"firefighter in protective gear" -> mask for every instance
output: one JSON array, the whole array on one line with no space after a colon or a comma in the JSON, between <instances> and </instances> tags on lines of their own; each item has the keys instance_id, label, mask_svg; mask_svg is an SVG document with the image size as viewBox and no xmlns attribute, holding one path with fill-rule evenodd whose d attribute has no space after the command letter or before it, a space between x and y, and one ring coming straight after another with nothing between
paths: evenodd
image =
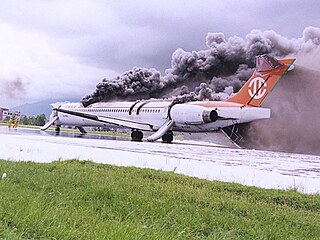
<instances>
[{"instance_id":1,"label":"firefighter in protective gear","mask_svg":"<svg viewBox=\"0 0 320 240\"><path fill-rule=\"evenodd\" d=\"M18 127L19 119L17 116L14 121L14 123L13 128L17 128Z\"/></svg>"},{"instance_id":2,"label":"firefighter in protective gear","mask_svg":"<svg viewBox=\"0 0 320 240\"><path fill-rule=\"evenodd\" d=\"M12 126L12 118L11 116L8 122L8 128L11 128Z\"/></svg>"}]
</instances>

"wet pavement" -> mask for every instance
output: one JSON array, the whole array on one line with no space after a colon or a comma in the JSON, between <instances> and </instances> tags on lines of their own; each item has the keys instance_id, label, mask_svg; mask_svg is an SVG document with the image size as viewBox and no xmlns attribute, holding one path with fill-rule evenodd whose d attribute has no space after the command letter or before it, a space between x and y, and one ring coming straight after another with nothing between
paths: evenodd
<instances>
[{"instance_id":1,"label":"wet pavement","mask_svg":"<svg viewBox=\"0 0 320 240\"><path fill-rule=\"evenodd\" d=\"M164 144L159 141L151 143L147 142L132 142L127 138L110 137L101 135L85 135L75 132L66 133L56 136L54 131L43 132L39 130L29 129L10 129L0 126L0 159L7 159L15 161L21 160L25 161L48 162L74 158L91 160L95 162L112 164L120 166L131 166L163 170L206 179L240 183L245 185L269 188L277 188L284 189L293 188L305 193L320 193L320 156L266 151L230 148L223 147L199 141L177 141L173 144Z\"/></svg>"}]
</instances>

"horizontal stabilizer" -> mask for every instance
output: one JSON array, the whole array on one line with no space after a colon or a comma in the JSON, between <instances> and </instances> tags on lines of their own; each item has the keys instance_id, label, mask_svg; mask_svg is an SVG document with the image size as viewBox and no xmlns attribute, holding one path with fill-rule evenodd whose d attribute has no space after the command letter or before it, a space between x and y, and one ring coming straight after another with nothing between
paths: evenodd
<instances>
[{"instance_id":1,"label":"horizontal stabilizer","mask_svg":"<svg viewBox=\"0 0 320 240\"><path fill-rule=\"evenodd\" d=\"M285 65L276 59L270 56L271 55L263 54L265 55L260 55L256 56L256 71L259 72L264 72L273 70Z\"/></svg>"}]
</instances>

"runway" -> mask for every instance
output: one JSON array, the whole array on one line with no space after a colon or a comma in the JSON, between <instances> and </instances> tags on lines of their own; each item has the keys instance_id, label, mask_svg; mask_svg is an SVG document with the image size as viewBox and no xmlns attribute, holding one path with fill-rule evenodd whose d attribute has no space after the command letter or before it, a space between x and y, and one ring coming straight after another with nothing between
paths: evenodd
<instances>
[{"instance_id":1,"label":"runway","mask_svg":"<svg viewBox=\"0 0 320 240\"><path fill-rule=\"evenodd\" d=\"M0 134L4 134L23 135L31 135L52 136L60 137L77 138L96 139L109 140L113 140L130 141L130 139L128 138L123 137L119 136L113 136L94 134L83 134L77 130L71 130L67 132L63 131L62 131L58 133L57 132L53 130L41 131L38 129L26 128L22 128L12 129L14 128L9 129L8 127L4 126L0 126Z\"/></svg>"},{"instance_id":2,"label":"runway","mask_svg":"<svg viewBox=\"0 0 320 240\"><path fill-rule=\"evenodd\" d=\"M263 151L231 148L227 146L190 140L176 141L172 144L164 144L160 142L132 142L122 138L103 136L82 136L77 133L64 133L59 136L55 136L54 132L43 132L39 130L19 129L15 130L2 126L0 130L0 158L15 161L26 161L49 162L74 158L95 161L93 162L112 164L120 166L131 166L168 171L210 180L215 180L240 183L246 185L267 188L285 189L292 188L304 193L320 193L320 156Z\"/></svg>"},{"instance_id":3,"label":"runway","mask_svg":"<svg viewBox=\"0 0 320 240\"><path fill-rule=\"evenodd\" d=\"M130 136L126 137L119 134L114 134L110 133L110 135L100 134L92 134L88 133L84 134L76 129L68 129L68 131L63 131L57 132L53 130L40 131L39 129L28 128L24 128L10 129L5 126L0 126L0 134L26 135L52 136L54 137L73 138L93 139L100 140L108 140L127 141L131 141ZM238 148L228 140L223 134L219 132L220 133L210 133L206 134L202 133L191 133L193 134L185 133L183 134L175 133L176 137L185 139L185 141L174 141L174 144L194 145L207 146L214 146L228 148ZM145 132L145 138L153 133L152 132Z\"/></svg>"}]
</instances>

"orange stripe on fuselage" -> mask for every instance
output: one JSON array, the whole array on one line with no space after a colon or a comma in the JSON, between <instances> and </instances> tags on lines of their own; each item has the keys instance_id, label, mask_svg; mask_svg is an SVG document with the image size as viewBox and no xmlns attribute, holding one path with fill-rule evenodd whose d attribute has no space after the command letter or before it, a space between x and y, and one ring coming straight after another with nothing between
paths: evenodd
<instances>
[{"instance_id":1,"label":"orange stripe on fuselage","mask_svg":"<svg viewBox=\"0 0 320 240\"><path fill-rule=\"evenodd\" d=\"M220 101L206 101L204 102L190 102L190 104L195 105L201 106L206 108L210 108L227 107L244 107L244 105L242 104L232 102Z\"/></svg>"}]
</instances>

